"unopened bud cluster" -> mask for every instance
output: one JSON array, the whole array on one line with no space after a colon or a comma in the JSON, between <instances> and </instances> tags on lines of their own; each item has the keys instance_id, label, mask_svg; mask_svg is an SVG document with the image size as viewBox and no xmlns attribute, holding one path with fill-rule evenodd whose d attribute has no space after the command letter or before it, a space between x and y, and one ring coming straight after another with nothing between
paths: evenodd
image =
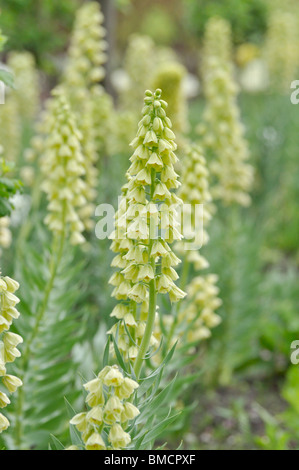
<instances>
[{"instance_id":1,"label":"unopened bud cluster","mask_svg":"<svg viewBox=\"0 0 299 470\"><path fill-rule=\"evenodd\" d=\"M178 62L173 60L173 61L164 62L159 65L156 70L153 79L153 88L161 88L163 91L163 96L168 104L168 114L172 122L173 130L177 137L189 130L188 117L188 112L186 99L183 86L183 81L188 72L183 65Z\"/></svg>"}]
</instances>

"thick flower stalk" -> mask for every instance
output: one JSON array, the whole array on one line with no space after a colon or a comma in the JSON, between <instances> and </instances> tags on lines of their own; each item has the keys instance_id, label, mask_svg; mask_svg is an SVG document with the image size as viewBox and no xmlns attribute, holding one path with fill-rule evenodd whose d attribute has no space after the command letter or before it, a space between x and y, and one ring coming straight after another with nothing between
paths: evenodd
<instances>
[{"instance_id":1,"label":"thick flower stalk","mask_svg":"<svg viewBox=\"0 0 299 470\"><path fill-rule=\"evenodd\" d=\"M75 426L81 435L85 450L119 450L127 448L131 441L131 438L128 429L135 418L140 414L138 409L132 403L132 399L135 391L138 387L137 382L123 375L117 365L112 366L106 366L95 378L84 385L87 395L85 400L88 407L88 411L77 414L72 419L70 423ZM67 450L79 450L78 446L72 446Z\"/></svg>"},{"instance_id":2,"label":"thick flower stalk","mask_svg":"<svg viewBox=\"0 0 299 470\"><path fill-rule=\"evenodd\" d=\"M216 184L213 188L213 197L222 201L225 206L235 203L245 206L249 205L251 200L249 194L253 180L253 168L247 162L249 155L248 144L244 136L244 127L241 122L239 108L237 103L238 87L234 80L231 61L226 61L227 54L217 47L210 47L221 42L228 32L223 19L215 29L214 22L208 22L206 33L206 48L203 73L204 77L204 91L207 102L202 124L197 128L202 137L203 145L208 156L214 159L211 168L216 180ZM213 44L209 44L210 30L211 26L217 38L213 37Z\"/></svg>"},{"instance_id":3,"label":"thick flower stalk","mask_svg":"<svg viewBox=\"0 0 299 470\"><path fill-rule=\"evenodd\" d=\"M5 391L1 387L0 394L0 408L2 409L10 404L10 399L6 392L6 390L11 394L15 392L22 384L22 381L17 377L7 373L7 365L14 362L21 354L17 347L23 340L21 336L10 331L13 321L18 318L20 314L16 307L19 302L19 300L15 293L19 288L19 284L14 280L6 276L6 277L1 276L0 279L0 377L1 385L5 386ZM6 430L10 424L8 419L0 412L0 433Z\"/></svg>"},{"instance_id":4,"label":"thick flower stalk","mask_svg":"<svg viewBox=\"0 0 299 470\"><path fill-rule=\"evenodd\" d=\"M14 95L16 99L19 115L22 119L31 121L33 119L37 116L39 109L40 96L39 95L40 91L39 78L34 57L30 52L11 52L9 55L7 64L14 74L15 80L15 86Z\"/></svg>"},{"instance_id":5,"label":"thick flower stalk","mask_svg":"<svg viewBox=\"0 0 299 470\"><path fill-rule=\"evenodd\" d=\"M47 118L45 124L47 128L47 135L44 145L44 149L41 161L41 165L44 178L42 189L46 192L48 201L48 209L49 213L46 217L45 222L49 229L59 238L63 238L69 233L70 239L72 245L82 244L85 240L82 234L84 226L78 214L83 207L86 201L84 194L86 190L86 184L82 177L85 173L84 166L84 158L81 149L81 142L82 136L76 126L75 121L65 96L61 90L55 90L53 93L53 99L49 102Z\"/></svg>"},{"instance_id":6,"label":"thick flower stalk","mask_svg":"<svg viewBox=\"0 0 299 470\"><path fill-rule=\"evenodd\" d=\"M174 164L178 161L175 154L176 146L170 120L166 114L167 103L161 99L161 89L154 92L146 91L142 119L139 124L137 135L130 145L135 149L131 159L131 165L127 173L128 183L123 189L123 195L116 219L115 231L112 235L113 241L111 249L117 254L113 260L112 266L118 268L109 281L114 287L113 295L119 302L111 314L121 321L110 330L118 339L118 346L122 353L133 362L136 376L139 377L144 359L151 345L156 343L153 333L157 309L157 294L169 294L170 302L177 302L186 295L174 282L179 277L173 267L178 265L180 261L169 245L174 241L180 240L182 236L178 228L178 219L177 208L181 201L172 190L179 188L178 176L174 170Z\"/></svg>"}]
</instances>

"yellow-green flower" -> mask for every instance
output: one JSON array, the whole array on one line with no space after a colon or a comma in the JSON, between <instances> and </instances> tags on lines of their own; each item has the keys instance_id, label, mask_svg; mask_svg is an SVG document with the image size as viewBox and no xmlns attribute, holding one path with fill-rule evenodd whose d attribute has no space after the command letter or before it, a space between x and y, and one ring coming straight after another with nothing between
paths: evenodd
<instances>
[{"instance_id":1,"label":"yellow-green flower","mask_svg":"<svg viewBox=\"0 0 299 470\"><path fill-rule=\"evenodd\" d=\"M84 230L84 225L79 216L79 211L83 208L86 203L86 199L84 195L86 188L86 182L81 178L85 174L84 163L84 157L81 150L81 142L82 136L78 129L66 98L61 90L55 90L53 93L53 98L49 103L46 124L47 131L43 154L41 160L42 170L44 177L42 188L47 193L48 205L48 215L46 216L45 223L54 234L63 235L69 234L71 243L75 245L82 244L85 240L82 234Z\"/></svg>"},{"instance_id":2,"label":"yellow-green flower","mask_svg":"<svg viewBox=\"0 0 299 470\"><path fill-rule=\"evenodd\" d=\"M105 51L107 44L104 38L106 33L103 24L104 18L98 2L93 1L85 4L77 11L74 28L68 53L68 61L64 76L64 82L79 94L81 90L89 89L91 85L97 84L104 78L105 72L103 65L106 61L106 55Z\"/></svg>"},{"instance_id":3,"label":"yellow-green flower","mask_svg":"<svg viewBox=\"0 0 299 470\"><path fill-rule=\"evenodd\" d=\"M84 385L85 390L89 392L86 398L86 402L90 409L86 412L80 413L76 415L71 419L70 424L74 425L80 433L86 450L104 450L108 447L114 449L125 448L131 442L131 438L129 434L126 430L129 422L136 418L140 411L128 400L132 397L138 385L134 380L124 377L117 365L112 366L107 366L99 373L97 377ZM94 400L89 400L92 393ZM67 450L73 450L71 445Z\"/></svg>"},{"instance_id":4,"label":"yellow-green flower","mask_svg":"<svg viewBox=\"0 0 299 470\"><path fill-rule=\"evenodd\" d=\"M212 190L213 198L221 200L226 206L235 203L245 206L249 205L251 200L249 194L253 181L253 167L247 163L249 156L248 144L244 136L245 130L240 118L240 113L237 101L238 88L233 75L233 70L230 55L230 35L229 24L223 19L212 19L207 23L204 56L203 78L205 98L207 102L203 117L203 122L199 125L198 130L201 136L204 149L208 156L213 158L211 169L216 181Z\"/></svg>"},{"instance_id":5,"label":"yellow-green flower","mask_svg":"<svg viewBox=\"0 0 299 470\"><path fill-rule=\"evenodd\" d=\"M120 424L114 424L111 428L108 437L109 441L114 449L122 449L126 447L131 441L130 435L124 431Z\"/></svg>"},{"instance_id":6,"label":"yellow-green flower","mask_svg":"<svg viewBox=\"0 0 299 470\"><path fill-rule=\"evenodd\" d=\"M98 179L98 167L99 156L108 151L112 132L111 118L113 113L113 106L112 99L99 84L105 76L104 64L106 60L106 52L107 44L104 38L106 33L103 24L104 17L98 2L89 2L78 9L68 55L67 66L63 76L63 85L76 120L76 124L82 135L81 144L84 157L83 163L85 188L83 194L86 202L79 212L80 218L84 225L86 230L90 231L94 225L92 218L95 210L95 200L97 195Z\"/></svg>"},{"instance_id":7,"label":"yellow-green flower","mask_svg":"<svg viewBox=\"0 0 299 470\"><path fill-rule=\"evenodd\" d=\"M203 154L202 148L196 144L189 145L184 162L181 181L181 186L178 193L184 203L185 223L184 229L185 239L190 233L190 244L195 242L193 238L202 230L202 238L200 241L202 245L205 245L209 239L206 228L212 217L212 198L209 186L209 172L206 164L206 160ZM188 249L188 239L176 244L177 253L185 257L186 262L192 263L197 271L205 268L209 265L206 259L200 253L198 249ZM198 227L199 217L197 210L200 206L201 210L203 227Z\"/></svg>"},{"instance_id":8,"label":"yellow-green flower","mask_svg":"<svg viewBox=\"0 0 299 470\"><path fill-rule=\"evenodd\" d=\"M1 413L0 414L0 433L1 433L6 430L9 426L10 424L7 418Z\"/></svg>"},{"instance_id":9,"label":"yellow-green flower","mask_svg":"<svg viewBox=\"0 0 299 470\"><path fill-rule=\"evenodd\" d=\"M214 312L221 306L222 302L218 297L219 289L216 285L218 279L216 275L211 275L197 276L191 281L187 288L187 300L183 306L179 315L179 323L185 325L185 329L181 334L185 336L188 343L195 343L208 338L211 336L211 329L215 328L221 321L221 317Z\"/></svg>"},{"instance_id":10,"label":"yellow-green flower","mask_svg":"<svg viewBox=\"0 0 299 470\"><path fill-rule=\"evenodd\" d=\"M22 381L17 377L7 373L7 364L16 361L14 360L22 355L16 347L24 341L21 336L15 333L9 331L14 319L19 318L19 313L16 307L19 302L19 298L14 294L19 288L19 283L13 279L7 276L1 276L0 279L0 381L7 391L11 394L15 392L18 387L22 386ZM10 404L10 398L4 391L0 391L0 408L4 408ZM5 416L0 413L0 433L8 428L9 422Z\"/></svg>"},{"instance_id":11,"label":"yellow-green flower","mask_svg":"<svg viewBox=\"0 0 299 470\"><path fill-rule=\"evenodd\" d=\"M105 444L100 434L96 432L94 432L88 439L86 442L86 450L105 450L106 448Z\"/></svg>"}]
</instances>

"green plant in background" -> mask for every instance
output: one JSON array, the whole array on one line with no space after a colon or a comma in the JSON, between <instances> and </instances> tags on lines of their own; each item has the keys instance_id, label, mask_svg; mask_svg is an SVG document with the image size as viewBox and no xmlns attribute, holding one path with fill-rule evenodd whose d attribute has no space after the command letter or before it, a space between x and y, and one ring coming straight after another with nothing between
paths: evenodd
<instances>
[{"instance_id":1,"label":"green plant in background","mask_svg":"<svg viewBox=\"0 0 299 470\"><path fill-rule=\"evenodd\" d=\"M146 35L152 38L157 44L164 45L169 45L175 41L178 32L177 24L174 22L169 13L161 4L151 5L148 10L142 22L141 27L141 32Z\"/></svg>"},{"instance_id":2,"label":"green plant in background","mask_svg":"<svg viewBox=\"0 0 299 470\"><path fill-rule=\"evenodd\" d=\"M63 92L56 89L53 93L54 100L48 102L47 137L45 144L45 149L41 161L41 166L44 177L42 188L47 194L48 204L48 214L45 221L50 230L59 241L57 246L61 246L66 236L70 235L70 241L72 245L82 244L84 241L82 234L84 227L82 222L78 214L78 210L85 204L86 200L84 196L86 182L81 178L84 174L84 158L81 149L81 135L76 126L75 121Z\"/></svg>"},{"instance_id":3,"label":"green plant in background","mask_svg":"<svg viewBox=\"0 0 299 470\"><path fill-rule=\"evenodd\" d=\"M268 68L270 85L272 89L285 93L289 93L291 82L296 79L296 73L299 69L298 49L299 41L298 27L299 21L295 10L286 10L279 8L274 8L269 15L268 23L268 27L264 50L264 55Z\"/></svg>"},{"instance_id":4,"label":"green plant in background","mask_svg":"<svg viewBox=\"0 0 299 470\"><path fill-rule=\"evenodd\" d=\"M131 4L131 0L116 0L116 4L119 9L121 10L125 10L129 8Z\"/></svg>"},{"instance_id":5,"label":"green plant in background","mask_svg":"<svg viewBox=\"0 0 299 470\"><path fill-rule=\"evenodd\" d=\"M272 267L265 275L262 281L262 300L265 307L265 311L260 323L260 342L265 351L268 351L269 361L275 371L279 373L284 373L288 367L290 355L290 346L293 340L299 338L299 322L296 314L299 298L297 286L298 282L298 274L295 266L291 265L287 268Z\"/></svg>"},{"instance_id":6,"label":"green plant in background","mask_svg":"<svg viewBox=\"0 0 299 470\"><path fill-rule=\"evenodd\" d=\"M129 39L124 61L124 69L120 78L116 85L118 89L118 103L119 111L116 115L116 119L118 123L116 127L117 137L117 141L115 146L115 153L119 152L126 153L124 149L127 145L128 140L127 135L133 136L135 131L134 124L138 116L143 97L144 87L147 85L155 89L159 88L164 90L165 98L168 103L168 113L172 122L173 128L178 140L179 151L183 153L183 148L184 141L183 136L189 130L188 125L188 109L187 100L184 88L184 81L187 75L187 70L178 59L175 53L172 49L165 47L159 47L155 44L150 36L134 34ZM128 129L132 129L128 135Z\"/></svg>"},{"instance_id":7,"label":"green plant in background","mask_svg":"<svg viewBox=\"0 0 299 470\"><path fill-rule=\"evenodd\" d=\"M211 191L214 199L221 202L219 210L223 219L223 227L228 256L224 264L229 263L230 267L226 274L224 287L225 295L223 307L224 314L221 329L222 338L219 355L219 379L222 384L229 383L232 370L226 355L235 315L242 313L237 311L234 299L237 279L234 271L237 264L237 257L235 236L237 236L239 221L239 215L238 206L250 206L251 199L248 192L252 189L253 175L253 167L247 163L249 156L248 144L244 135L244 127L241 121L237 98L238 88L234 79L231 58L231 41L230 28L227 22L220 18L213 18L207 23L205 41L205 53L203 61L203 80L206 103L201 123L198 127L204 149L211 162L211 171L214 177Z\"/></svg>"},{"instance_id":8,"label":"green plant in background","mask_svg":"<svg viewBox=\"0 0 299 470\"><path fill-rule=\"evenodd\" d=\"M123 92L120 93L119 100L120 107L131 111L132 112L139 113L143 101L145 85L151 83L151 78L153 74L153 68L155 53L155 46L153 40L147 36L134 34L129 38L124 60L124 69L127 76L128 84L124 86Z\"/></svg>"},{"instance_id":9,"label":"green plant in background","mask_svg":"<svg viewBox=\"0 0 299 470\"><path fill-rule=\"evenodd\" d=\"M0 198L1 196L0 205L0 217L4 217L10 215L14 206L13 205L12 197L21 189L21 182L17 180L6 177L12 171L12 167L5 163L5 160L2 158L0 161Z\"/></svg>"},{"instance_id":10,"label":"green plant in background","mask_svg":"<svg viewBox=\"0 0 299 470\"><path fill-rule=\"evenodd\" d=\"M76 14L75 22L69 48L66 68L63 79L67 88L72 89L70 100L76 104L77 99L81 104L80 95L85 88L89 89L94 85L103 80L105 73L104 67L107 57L105 51L107 48L107 44L104 38L106 33L103 24L104 18L98 2L88 2L79 9Z\"/></svg>"},{"instance_id":11,"label":"green plant in background","mask_svg":"<svg viewBox=\"0 0 299 470\"><path fill-rule=\"evenodd\" d=\"M246 206L250 204L249 190L251 189L253 177L253 168L245 162L249 157L248 144L244 137L244 128L241 122L237 99L238 88L233 76L232 64L230 59L230 31L229 26L223 19L210 19L208 24L205 45L205 55L203 73L204 91L207 104L203 115L202 122L198 129L202 136L204 148L213 159L211 169L216 179L215 185L212 189L212 193L215 199L221 199L225 206L234 203Z\"/></svg>"},{"instance_id":12,"label":"green plant in background","mask_svg":"<svg viewBox=\"0 0 299 470\"><path fill-rule=\"evenodd\" d=\"M0 79L4 84L8 86L12 86L13 84L13 78L11 73L6 70L2 69L0 69ZM0 28L0 52L2 51L7 41L7 37L2 34L2 30Z\"/></svg>"},{"instance_id":13,"label":"green plant in background","mask_svg":"<svg viewBox=\"0 0 299 470\"><path fill-rule=\"evenodd\" d=\"M227 20L232 25L233 39L235 43L239 43L251 41L260 41L266 31L267 19L267 3L263 0L245 0L241 2L237 0L218 0L211 2L207 0L193 0L185 2L187 20L193 32L203 38L207 21L212 17L219 16Z\"/></svg>"},{"instance_id":14,"label":"green plant in background","mask_svg":"<svg viewBox=\"0 0 299 470\"><path fill-rule=\"evenodd\" d=\"M190 344L195 343L211 336L211 329L219 325L221 318L215 312L223 302L218 298L219 290L216 284L218 280L217 276L212 274L204 275L195 275L209 267L209 262L199 251L185 245L185 251L181 241L177 249L182 256L184 250L182 281L182 288L187 290L187 298L181 305L178 314L178 324L182 334ZM202 204L202 220L203 224L202 231L202 250L207 245L209 238L207 231L207 225L211 222L213 212L212 197L210 193L209 180L209 173L206 162L201 147L194 144L190 148L187 154L182 175L182 184L178 194L186 205L190 204L191 218L191 226L188 230L197 237L198 225L197 207ZM190 272L192 276L190 281Z\"/></svg>"},{"instance_id":15,"label":"green plant in background","mask_svg":"<svg viewBox=\"0 0 299 470\"><path fill-rule=\"evenodd\" d=\"M265 424L264 432L262 436L255 439L258 446L264 450L293 450L296 446L299 436L299 422L298 391L299 375L298 366L291 365L288 370L281 391L282 396L285 401L285 409L280 413L273 415L263 408L258 406L258 411Z\"/></svg>"},{"instance_id":16,"label":"green plant in background","mask_svg":"<svg viewBox=\"0 0 299 470\"><path fill-rule=\"evenodd\" d=\"M81 2L76 0L45 0L27 0L25 11L22 0L13 0L8 3L3 0L0 3L1 13L1 23L3 31L9 36L8 44L9 50L23 51L24 49L34 54L37 59L38 64L48 71L53 71L53 61L50 54L57 54L62 53L68 40L69 30L73 21L74 12ZM21 29L20 26L20 18L21 20ZM22 32L20 35L20 28Z\"/></svg>"},{"instance_id":17,"label":"green plant in background","mask_svg":"<svg viewBox=\"0 0 299 470\"><path fill-rule=\"evenodd\" d=\"M7 65L14 77L14 90L6 90L5 103L0 109L0 119L1 123L0 134L1 142L4 148L5 156L7 160L14 163L16 173L20 174L22 170L22 146L33 120L37 117L40 104L40 97L39 76L35 64L34 58L29 52L12 52L8 54Z\"/></svg>"},{"instance_id":18,"label":"green plant in background","mask_svg":"<svg viewBox=\"0 0 299 470\"><path fill-rule=\"evenodd\" d=\"M0 119L1 125L0 130L1 144L5 153L7 161L17 165L20 156L21 148L21 140L22 128L21 121L19 113L17 99L15 94L15 90L6 90L5 104L1 105L0 112Z\"/></svg>"}]
</instances>

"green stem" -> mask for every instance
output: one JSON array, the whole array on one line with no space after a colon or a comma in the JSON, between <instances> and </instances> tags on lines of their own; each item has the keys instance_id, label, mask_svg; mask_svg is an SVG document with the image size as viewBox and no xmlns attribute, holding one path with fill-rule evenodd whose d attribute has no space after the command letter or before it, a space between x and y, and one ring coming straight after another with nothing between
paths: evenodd
<instances>
[{"instance_id":1,"label":"green stem","mask_svg":"<svg viewBox=\"0 0 299 470\"><path fill-rule=\"evenodd\" d=\"M137 380L139 378L143 362L146 354L149 348L151 338L154 327L156 311L156 304L157 296L156 287L156 283L155 279L150 282L149 287L149 311L145 331L136 360L134 369Z\"/></svg>"},{"instance_id":2,"label":"green stem","mask_svg":"<svg viewBox=\"0 0 299 470\"><path fill-rule=\"evenodd\" d=\"M32 230L35 225L37 221L35 215L39 215L38 213L40 205L41 197L41 188L40 188L42 180L41 175L38 175L35 183L32 189L32 199L30 217L27 217L26 221L23 223L20 229L16 244L17 248L17 255L19 260L23 258L24 246L30 235Z\"/></svg>"}]
</instances>

